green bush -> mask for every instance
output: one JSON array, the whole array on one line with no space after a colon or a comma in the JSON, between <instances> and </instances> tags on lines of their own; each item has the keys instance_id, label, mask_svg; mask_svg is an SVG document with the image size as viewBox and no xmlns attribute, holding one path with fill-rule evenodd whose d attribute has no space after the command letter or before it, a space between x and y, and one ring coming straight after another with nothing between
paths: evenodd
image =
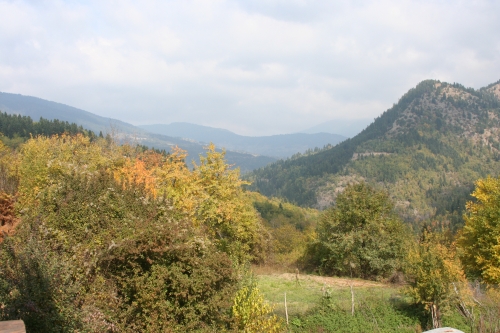
<instances>
[{"instance_id":1,"label":"green bush","mask_svg":"<svg viewBox=\"0 0 500 333\"><path fill-rule=\"evenodd\" d=\"M24 319L30 332L72 332L76 331L99 332L117 331L132 332L153 332L199 330L230 327L232 301L238 285L238 279L228 254L219 251L205 235L203 227L196 227L165 200L148 200L139 186L132 189L125 189L117 183L109 172L101 171L87 174L75 173L57 175L58 182L41 190L35 205L27 205L16 235L1 244L0 251L3 266L0 271L1 291L0 299L2 319Z\"/></svg>"}]
</instances>

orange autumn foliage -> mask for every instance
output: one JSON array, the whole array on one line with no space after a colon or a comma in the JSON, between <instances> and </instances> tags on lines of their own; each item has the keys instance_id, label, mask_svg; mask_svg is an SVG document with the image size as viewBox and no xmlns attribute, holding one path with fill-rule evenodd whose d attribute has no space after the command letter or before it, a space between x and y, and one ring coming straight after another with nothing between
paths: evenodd
<instances>
[{"instance_id":1,"label":"orange autumn foliage","mask_svg":"<svg viewBox=\"0 0 500 333\"><path fill-rule=\"evenodd\" d=\"M153 198L157 198L156 181L156 177L154 174L154 169L148 169L146 163L142 160L138 158L132 159L127 159L123 167L115 171L115 180L122 184L123 189L140 185L144 186L145 191L150 194Z\"/></svg>"}]
</instances>

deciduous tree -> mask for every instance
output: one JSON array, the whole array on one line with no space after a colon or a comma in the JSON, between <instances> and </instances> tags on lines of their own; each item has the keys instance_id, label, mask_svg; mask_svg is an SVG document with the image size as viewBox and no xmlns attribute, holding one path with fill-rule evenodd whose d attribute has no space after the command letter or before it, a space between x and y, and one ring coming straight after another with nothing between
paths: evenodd
<instances>
[{"instance_id":1,"label":"deciduous tree","mask_svg":"<svg viewBox=\"0 0 500 333\"><path fill-rule=\"evenodd\" d=\"M465 221L465 225L458 239L458 245L461 251L461 258L468 274L474 277L479 278L488 283L495 284L500 284L500 178L487 177L489 178L477 180L475 189L472 195L476 200L467 203L466 208Z\"/></svg>"},{"instance_id":2,"label":"deciduous tree","mask_svg":"<svg viewBox=\"0 0 500 333\"><path fill-rule=\"evenodd\" d=\"M365 183L360 183L347 186L344 192L338 195L334 206L325 211L319 222L317 231L318 239L309 248L309 253L315 260L320 269L329 274L369 278L379 278L387 276L399 268L404 254L405 246L406 230L402 223L393 211L393 205L386 193L374 189Z\"/></svg>"},{"instance_id":3,"label":"deciduous tree","mask_svg":"<svg viewBox=\"0 0 500 333\"><path fill-rule=\"evenodd\" d=\"M466 278L455 250L455 244L450 242L441 234L433 233L426 229L424 229L419 241L411 247L405 262L405 272L409 283L406 291L416 302L421 304L428 310L431 315L433 327L440 327L442 311L447 309L452 305L457 305L462 312L467 316L468 315L467 305L469 297L469 291Z\"/></svg>"}]
</instances>

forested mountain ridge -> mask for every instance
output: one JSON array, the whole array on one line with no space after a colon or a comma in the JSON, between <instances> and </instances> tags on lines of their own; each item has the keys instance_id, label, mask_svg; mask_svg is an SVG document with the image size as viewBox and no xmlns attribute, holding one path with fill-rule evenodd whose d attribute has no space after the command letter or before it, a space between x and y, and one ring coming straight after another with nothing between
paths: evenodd
<instances>
[{"instance_id":1,"label":"forested mountain ridge","mask_svg":"<svg viewBox=\"0 0 500 333\"><path fill-rule=\"evenodd\" d=\"M301 205L323 208L331 204L337 195L348 183L364 180L377 187L385 189L395 201L398 210L407 220L416 221L429 218L442 219L455 224L461 224L461 210L471 191L475 180L489 174L496 175L500 170L499 154L500 112L500 81L478 90L467 88L459 84L451 84L427 79L408 92L395 104L358 135L330 149L326 149L309 156L278 162L255 171L248 177L253 183L251 188L269 196L280 196Z\"/></svg>"}]
</instances>

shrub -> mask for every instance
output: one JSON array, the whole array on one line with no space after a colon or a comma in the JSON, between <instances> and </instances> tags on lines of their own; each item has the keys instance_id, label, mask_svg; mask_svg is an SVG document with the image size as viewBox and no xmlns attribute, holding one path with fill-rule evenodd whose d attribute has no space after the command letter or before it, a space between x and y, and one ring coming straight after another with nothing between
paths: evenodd
<instances>
[{"instance_id":1,"label":"shrub","mask_svg":"<svg viewBox=\"0 0 500 333\"><path fill-rule=\"evenodd\" d=\"M412 297L416 303L422 304L431 315L434 328L441 327L441 322L442 312L456 306L467 316L470 316L467 307L470 303L470 292L466 278L455 250L455 244L447 242L445 237L440 234L432 233L425 229L419 242L410 250L405 265L405 272L407 275L409 284L405 292Z\"/></svg>"},{"instance_id":2,"label":"shrub","mask_svg":"<svg viewBox=\"0 0 500 333\"><path fill-rule=\"evenodd\" d=\"M23 147L20 165L20 197L17 208L22 211L21 220L15 234L0 245L0 314L3 319L24 319L30 332L110 332L117 331L132 332L199 331L228 329L232 326L231 307L238 284L238 277L229 253L222 251L206 225L197 223L190 212L182 209L164 196L151 195L150 183L140 181L132 183L121 182L115 171L126 164L128 148L110 147L97 143L90 143L86 138L57 138L31 140Z\"/></svg>"},{"instance_id":3,"label":"shrub","mask_svg":"<svg viewBox=\"0 0 500 333\"><path fill-rule=\"evenodd\" d=\"M237 328L241 331L247 333L256 333L260 332L264 333L275 333L284 332L284 326L281 320L277 316L272 314L272 307L265 302L263 297L259 290L254 283L250 285L242 287L237 293L235 297L232 309L232 313L236 323Z\"/></svg>"}]
</instances>

